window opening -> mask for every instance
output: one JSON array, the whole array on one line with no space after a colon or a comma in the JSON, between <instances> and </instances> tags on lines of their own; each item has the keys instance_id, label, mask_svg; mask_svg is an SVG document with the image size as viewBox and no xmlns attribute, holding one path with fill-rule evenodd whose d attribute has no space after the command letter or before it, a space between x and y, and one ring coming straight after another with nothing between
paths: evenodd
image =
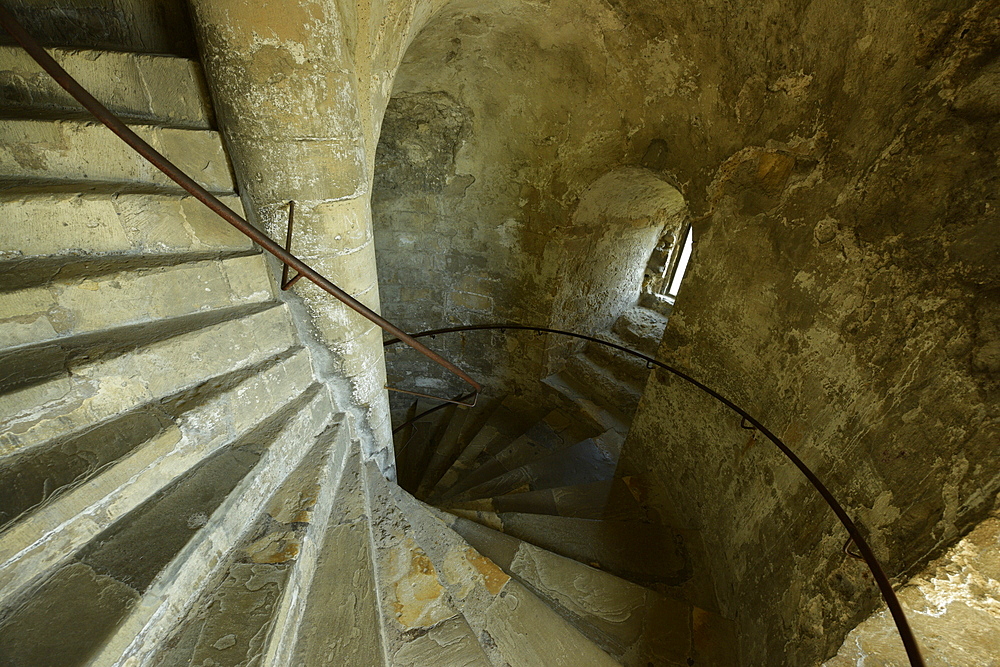
<instances>
[{"instance_id":1,"label":"window opening","mask_svg":"<svg viewBox=\"0 0 1000 667\"><path fill-rule=\"evenodd\" d=\"M692 227L689 225L686 230L680 256L674 268L672 278L668 281L664 281L664 284L669 284L664 296L672 302L675 300L688 265L693 249L693 234ZM667 268L665 268L665 278L670 266L668 262Z\"/></svg>"}]
</instances>

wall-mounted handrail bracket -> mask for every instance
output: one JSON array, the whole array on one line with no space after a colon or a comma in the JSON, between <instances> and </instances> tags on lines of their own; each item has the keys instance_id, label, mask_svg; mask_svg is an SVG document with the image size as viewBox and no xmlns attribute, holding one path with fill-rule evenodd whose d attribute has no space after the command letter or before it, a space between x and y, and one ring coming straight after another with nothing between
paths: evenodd
<instances>
[{"instance_id":1,"label":"wall-mounted handrail bracket","mask_svg":"<svg viewBox=\"0 0 1000 667\"><path fill-rule=\"evenodd\" d=\"M289 201L288 218L286 237L285 250L290 253L293 234L293 224L295 201ZM281 290L287 291L302 277L303 273L297 273L293 278L289 279L289 266L286 262L283 266L281 284Z\"/></svg>"},{"instance_id":2,"label":"wall-mounted handrail bracket","mask_svg":"<svg viewBox=\"0 0 1000 667\"><path fill-rule=\"evenodd\" d=\"M384 388L389 391L400 393L433 400L441 401L443 405L450 404L454 404L463 408L471 408L476 406L480 392L472 392L472 401L468 403L462 401L470 395L463 396L456 399L449 399L423 393L392 387L385 384Z\"/></svg>"}]
</instances>

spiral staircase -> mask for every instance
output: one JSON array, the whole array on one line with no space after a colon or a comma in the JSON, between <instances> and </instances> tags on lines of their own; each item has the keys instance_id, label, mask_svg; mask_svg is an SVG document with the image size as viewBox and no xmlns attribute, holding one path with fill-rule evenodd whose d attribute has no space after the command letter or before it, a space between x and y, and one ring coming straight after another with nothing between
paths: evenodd
<instances>
[{"instance_id":1,"label":"spiral staircase","mask_svg":"<svg viewBox=\"0 0 1000 667\"><path fill-rule=\"evenodd\" d=\"M715 613L707 573L697 571L698 534L671 527L647 502L654 489L641 477L614 476L628 417L608 409L609 399L587 395L571 375L548 378L548 400L529 403L516 396L484 397L474 410L439 410L400 429L397 446L398 485L360 456L355 421L318 371L318 354L261 252L91 120L19 47L0 46L0 443L0 666L71 665L735 665L732 624ZM140 134L237 211L240 201L197 62L147 27L115 44L95 29L52 51L58 61ZM584 352L576 366L594 365L593 353Z\"/></svg>"}]
</instances>

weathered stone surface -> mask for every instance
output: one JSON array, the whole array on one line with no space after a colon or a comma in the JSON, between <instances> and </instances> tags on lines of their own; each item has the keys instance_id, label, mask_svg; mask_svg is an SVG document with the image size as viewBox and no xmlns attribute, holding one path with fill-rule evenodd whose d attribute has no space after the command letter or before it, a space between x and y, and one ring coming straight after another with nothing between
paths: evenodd
<instances>
[{"instance_id":1,"label":"weathered stone surface","mask_svg":"<svg viewBox=\"0 0 1000 667\"><path fill-rule=\"evenodd\" d=\"M395 655L403 646L439 623L460 616L460 612L443 582L443 573L439 572L428 555L415 539L406 516L396 505L387 482L370 462L364 468L367 505L367 512L370 517L375 568L375 584L379 599L383 633L383 648L387 656ZM447 651L447 646L442 646L441 651Z\"/></svg>"},{"instance_id":2,"label":"weathered stone surface","mask_svg":"<svg viewBox=\"0 0 1000 667\"><path fill-rule=\"evenodd\" d=\"M67 121L4 120L0 125L0 180L9 184L58 181L104 183L119 186L144 186L180 190L177 185L102 125L95 122ZM188 130L136 125L131 128L142 138L207 189L214 192L231 193L234 188L229 162L217 133L205 130Z\"/></svg>"},{"instance_id":3,"label":"weathered stone surface","mask_svg":"<svg viewBox=\"0 0 1000 667\"><path fill-rule=\"evenodd\" d=\"M8 599L81 548L97 535L188 471L204 458L260 427L276 411L303 391L311 381L308 354L300 353L244 381L228 391L208 399L201 405L186 412L175 427L168 428L145 443L136 443L132 452L91 480L67 491L56 500L33 512L5 530L0 538L0 599ZM246 411L245 406L254 406L254 411Z\"/></svg>"},{"instance_id":4,"label":"weathered stone surface","mask_svg":"<svg viewBox=\"0 0 1000 667\"><path fill-rule=\"evenodd\" d=\"M184 56L197 55L197 48L191 30L186 6L173 0L109 0L105 2L82 5L72 0L14 0L8 7L29 32L44 45L65 46L160 54L169 53ZM4 32L0 42L9 43L10 37Z\"/></svg>"},{"instance_id":5,"label":"weathered stone surface","mask_svg":"<svg viewBox=\"0 0 1000 667\"><path fill-rule=\"evenodd\" d=\"M604 570L631 581L647 585L664 584L672 586L681 585L691 577L690 566L680 536L668 527L636 521L602 521L541 515L510 513L503 514L467 513L461 510L452 510L457 514L559 554Z\"/></svg>"},{"instance_id":6,"label":"weathered stone surface","mask_svg":"<svg viewBox=\"0 0 1000 667\"><path fill-rule=\"evenodd\" d=\"M32 599L15 609L0 625L0 659L6 667L77 666L94 652L95 642L112 631L138 599L139 595L134 589L110 576L96 572L84 563L75 563L64 568L44 584Z\"/></svg>"},{"instance_id":7,"label":"weathered stone surface","mask_svg":"<svg viewBox=\"0 0 1000 667\"><path fill-rule=\"evenodd\" d=\"M20 347L137 324L166 321L175 318L216 309L242 307L273 300L275 296L270 284L270 276L262 257L258 255L213 262L197 262L156 270L133 270L67 283L51 283L47 286L0 294L0 335L7 343L12 352Z\"/></svg>"},{"instance_id":8,"label":"weathered stone surface","mask_svg":"<svg viewBox=\"0 0 1000 667\"><path fill-rule=\"evenodd\" d=\"M5 221L5 232L0 238L0 260L36 260L61 256L69 260L92 255L126 255L221 252L250 251L252 242L192 197L158 195L34 194L21 197L4 196L0 201L0 213ZM242 207L237 196L222 196L222 202L242 214ZM46 221L43 227L39 228L39 220Z\"/></svg>"},{"instance_id":9,"label":"weathered stone surface","mask_svg":"<svg viewBox=\"0 0 1000 667\"><path fill-rule=\"evenodd\" d=\"M48 52L60 65L97 99L117 115L126 120L197 129L208 129L212 119L207 92L197 62L183 58L104 51L53 49ZM83 117L86 113L81 105L63 89L19 46L0 46L0 106L6 110L30 112L37 117L44 115L56 117Z\"/></svg>"},{"instance_id":10,"label":"weathered stone surface","mask_svg":"<svg viewBox=\"0 0 1000 667\"><path fill-rule=\"evenodd\" d=\"M1000 643L1000 517L995 514L981 523L944 555L912 579L898 592L900 599L928 666L999 665ZM823 664L827 667L844 667L876 661L885 665L906 665L908 661L888 610L883 609L869 617L849 634L835 657Z\"/></svg>"},{"instance_id":11,"label":"weathered stone surface","mask_svg":"<svg viewBox=\"0 0 1000 667\"><path fill-rule=\"evenodd\" d=\"M462 617L447 620L431 629L424 635L405 645L394 655L392 664L401 667L418 667L431 664L447 665L451 667L485 667L491 664L484 654L482 649L468 625Z\"/></svg>"},{"instance_id":12,"label":"weathered stone surface","mask_svg":"<svg viewBox=\"0 0 1000 667\"><path fill-rule=\"evenodd\" d=\"M547 608L544 603L518 583L508 587L491 606L487 613L486 631L493 637L505 660L512 665L602 665L614 665L618 664L613 658L586 639L567 622Z\"/></svg>"},{"instance_id":13,"label":"weathered stone surface","mask_svg":"<svg viewBox=\"0 0 1000 667\"><path fill-rule=\"evenodd\" d=\"M257 434L247 444L247 449L257 449L261 455L260 461L232 489L217 506L203 512L205 526L169 560L145 589L143 597L115 633L102 648L97 660L101 662L147 659L168 636L177 621L192 602L190 592L200 590L212 579L226 554L236 546L240 538L260 515L260 499L271 497L286 477L294 470L329 423L332 415L330 394L324 390L319 390L300 404L293 414ZM114 553L111 560L122 563L122 554ZM225 468L231 475L235 466ZM204 492L198 502L205 503ZM278 572L271 567L268 572ZM193 524L189 517L187 525Z\"/></svg>"},{"instance_id":14,"label":"weathered stone surface","mask_svg":"<svg viewBox=\"0 0 1000 667\"><path fill-rule=\"evenodd\" d=\"M22 453L59 437L64 437L154 400L161 400L217 376L273 358L294 344L294 336L284 306L180 336L104 361L75 368L72 380L65 377L0 396L0 412L8 416L0 433L0 456ZM156 367L157 373L144 376L137 375L137 370ZM253 420L248 409L239 419Z\"/></svg>"}]
</instances>

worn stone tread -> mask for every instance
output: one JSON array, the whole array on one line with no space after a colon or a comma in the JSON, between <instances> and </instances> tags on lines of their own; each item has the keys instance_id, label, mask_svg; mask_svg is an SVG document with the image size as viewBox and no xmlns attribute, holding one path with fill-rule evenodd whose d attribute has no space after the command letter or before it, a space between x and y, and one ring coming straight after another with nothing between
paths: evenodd
<instances>
[{"instance_id":1,"label":"worn stone tread","mask_svg":"<svg viewBox=\"0 0 1000 667\"><path fill-rule=\"evenodd\" d=\"M59 438L64 438L146 404L192 389L214 378L274 359L296 346L296 338L285 305L168 339L106 360L73 368L72 373L0 396L0 413L6 417L0 428L0 459L21 454Z\"/></svg>"},{"instance_id":2,"label":"worn stone tread","mask_svg":"<svg viewBox=\"0 0 1000 667\"><path fill-rule=\"evenodd\" d=\"M471 439L477 435L494 411L498 409L502 402L502 398L481 394L477 400L476 407L456 411L444 432L418 488L419 497L426 497L435 491L442 482L443 476L447 474L451 467L462 453Z\"/></svg>"},{"instance_id":3,"label":"worn stone tread","mask_svg":"<svg viewBox=\"0 0 1000 667\"><path fill-rule=\"evenodd\" d=\"M719 629L730 632L728 642L734 640L732 623L718 615L698 608L684 601L667 598L651 590L463 518L437 513L438 517L445 521L471 544L569 620L583 633L629 667L645 667L650 664L665 665L712 664L736 664L718 660L703 661L707 657L717 658L723 651L704 648L709 640L719 642Z\"/></svg>"},{"instance_id":4,"label":"worn stone tread","mask_svg":"<svg viewBox=\"0 0 1000 667\"><path fill-rule=\"evenodd\" d=\"M191 593L201 591L211 580L229 552L238 544L240 539L259 517L262 503L271 499L284 481L297 467L335 416L331 394L323 387L307 403L293 413L268 443L261 459L211 515L204 526L171 560L159 573L115 633L101 648L94 660L94 664L109 664L142 663L148 659L174 628L177 621L196 599Z\"/></svg>"},{"instance_id":5,"label":"worn stone tread","mask_svg":"<svg viewBox=\"0 0 1000 667\"><path fill-rule=\"evenodd\" d=\"M691 565L682 534L666 526L635 521L595 520L534 514L508 513L492 513L458 510L447 510L452 513L477 522L558 554L598 568L644 586L661 586L680 587L692 577Z\"/></svg>"},{"instance_id":6,"label":"worn stone tread","mask_svg":"<svg viewBox=\"0 0 1000 667\"><path fill-rule=\"evenodd\" d=\"M596 482L613 478L616 469L621 440L616 432L611 431L594 438L589 438L569 447L550 453L456 495L451 499L456 501L499 496L521 489L536 491L542 489Z\"/></svg>"},{"instance_id":7,"label":"worn stone tread","mask_svg":"<svg viewBox=\"0 0 1000 667\"><path fill-rule=\"evenodd\" d=\"M300 352L194 407L179 417L177 423L156 434L147 441L134 443L132 450L117 461L96 461L106 466L95 475L79 475L76 484L47 503L25 515L0 533L0 599L8 599L69 557L100 533L209 456L250 433L304 392L312 381L311 366L307 352Z\"/></svg>"},{"instance_id":8,"label":"worn stone tread","mask_svg":"<svg viewBox=\"0 0 1000 667\"><path fill-rule=\"evenodd\" d=\"M47 185L54 182L87 183L159 187L171 191L182 192L181 188L102 125L94 121L63 120L57 121L7 119L0 121L0 190L30 186L34 180ZM210 192L230 194L235 190L230 165L219 134L213 131L167 128L148 125L131 125L133 131Z\"/></svg>"},{"instance_id":9,"label":"worn stone tread","mask_svg":"<svg viewBox=\"0 0 1000 667\"><path fill-rule=\"evenodd\" d=\"M447 626L460 632L459 644L473 650L470 642L478 647L478 642L471 630L464 634L460 631L465 621L442 580L443 573L439 572L413 535L411 526L405 515L396 505L389 490L389 484L375 466L370 462L363 465L366 499L366 512L369 517L375 581L381 619L382 641L386 664L394 664L398 658L418 653L430 664L446 664L455 643L421 643L420 650L407 646L438 626ZM484 655L478 665L489 664Z\"/></svg>"},{"instance_id":10,"label":"worn stone tread","mask_svg":"<svg viewBox=\"0 0 1000 667\"><path fill-rule=\"evenodd\" d=\"M542 383L562 405L566 411L582 421L589 423L600 432L608 430L615 430L624 436L628 433L629 425L629 420L624 419L620 414L610 411L584 388L579 388L568 380L562 372L543 378Z\"/></svg>"},{"instance_id":11,"label":"worn stone tread","mask_svg":"<svg viewBox=\"0 0 1000 667\"><path fill-rule=\"evenodd\" d=\"M401 489L396 487L391 489L398 505L405 513L426 552L444 576L444 582L469 624L480 637L489 639L482 642L493 663L499 665L573 664L580 665L610 665L617 664L610 656L518 582L512 579L499 567L475 549L462 537L426 510L425 506ZM529 623L532 632L523 632Z\"/></svg>"},{"instance_id":12,"label":"worn stone tread","mask_svg":"<svg viewBox=\"0 0 1000 667\"><path fill-rule=\"evenodd\" d=\"M126 122L148 122L165 126L193 129L209 129L214 120L199 63L182 57L81 49L56 48L47 50L53 58L88 91ZM70 118L90 116L88 112L46 73L20 46L0 45L0 70L8 81L0 98L0 113L7 115L18 112L31 113L33 117Z\"/></svg>"},{"instance_id":13,"label":"worn stone tread","mask_svg":"<svg viewBox=\"0 0 1000 667\"><path fill-rule=\"evenodd\" d=\"M638 519L655 523L657 515L653 509L643 504L630 488L629 483L633 478L626 480L617 478L581 484L510 494L474 500L451 503L450 508L492 512L515 512L592 519Z\"/></svg>"},{"instance_id":14,"label":"worn stone tread","mask_svg":"<svg viewBox=\"0 0 1000 667\"><path fill-rule=\"evenodd\" d=\"M520 435L494 454L490 455L485 452L477 460L474 470L467 474L441 497L441 501L445 502L480 484L519 467L533 460L544 456L551 452L566 448L596 433L585 424L568 416L559 408L548 413L545 418L530 426Z\"/></svg>"},{"instance_id":15,"label":"worn stone tread","mask_svg":"<svg viewBox=\"0 0 1000 667\"><path fill-rule=\"evenodd\" d=\"M282 603L295 594L288 592L298 582L295 574L309 558L309 548L317 539L322 540L326 516L332 501L332 483L324 484L327 480L336 480L343 457L345 437L336 437L347 430L343 415L338 415L322 433L297 466L284 480L256 520L226 557L226 562L204 589L198 601L189 608L184 618L156 651L151 663L152 667L184 666L211 662L228 666L244 665L263 658L270 644L285 637L285 628L277 625L285 616Z\"/></svg>"},{"instance_id":16,"label":"worn stone tread","mask_svg":"<svg viewBox=\"0 0 1000 667\"><path fill-rule=\"evenodd\" d=\"M610 370L598 365L589 357L581 353L570 358L562 372L567 381L582 391L592 396L609 410L627 419L633 415L641 398L641 391L635 386L620 379Z\"/></svg>"},{"instance_id":17,"label":"worn stone tread","mask_svg":"<svg viewBox=\"0 0 1000 667\"><path fill-rule=\"evenodd\" d=\"M650 372L645 360L630 354L602 344L588 342L584 349L584 354L598 366L608 370L623 383L639 388L643 388ZM614 334L603 334L602 338L616 344L629 347L628 343Z\"/></svg>"},{"instance_id":18,"label":"worn stone tread","mask_svg":"<svg viewBox=\"0 0 1000 667\"><path fill-rule=\"evenodd\" d=\"M525 431L548 411L545 405L532 404L512 396L507 396L492 412L487 420L478 430L449 469L441 478L429 496L431 498L441 498L448 494L449 490L476 466L476 462L480 455L489 456L505 447L512 440Z\"/></svg>"},{"instance_id":19,"label":"worn stone tread","mask_svg":"<svg viewBox=\"0 0 1000 667\"><path fill-rule=\"evenodd\" d=\"M635 306L621 313L612 326L612 333L621 338L625 345L654 358L667 324L667 317L650 309L639 306Z\"/></svg>"},{"instance_id":20,"label":"worn stone tread","mask_svg":"<svg viewBox=\"0 0 1000 667\"><path fill-rule=\"evenodd\" d=\"M44 286L0 294L0 338L6 342L5 354L12 354L28 346L101 332L114 337L113 329L153 322L161 323L188 315L229 308L236 308L273 301L275 297L268 268L260 254L213 261L203 261L153 269L123 271L95 278L50 283Z\"/></svg>"},{"instance_id":21,"label":"worn stone tread","mask_svg":"<svg viewBox=\"0 0 1000 667\"><path fill-rule=\"evenodd\" d=\"M7 193L0 196L0 216L4 221L4 232L0 237L0 270L6 264L27 268L50 279L57 277L54 267L60 269L67 264L102 259L123 262L149 256L165 257L247 252L253 250L252 242L193 197L177 195L46 193L31 195L12 195ZM239 214L243 212L239 197L224 194L220 199ZM3 288L10 289L11 280L5 279ZM65 269L57 276L66 278ZM40 223L45 233L38 233Z\"/></svg>"}]
</instances>

